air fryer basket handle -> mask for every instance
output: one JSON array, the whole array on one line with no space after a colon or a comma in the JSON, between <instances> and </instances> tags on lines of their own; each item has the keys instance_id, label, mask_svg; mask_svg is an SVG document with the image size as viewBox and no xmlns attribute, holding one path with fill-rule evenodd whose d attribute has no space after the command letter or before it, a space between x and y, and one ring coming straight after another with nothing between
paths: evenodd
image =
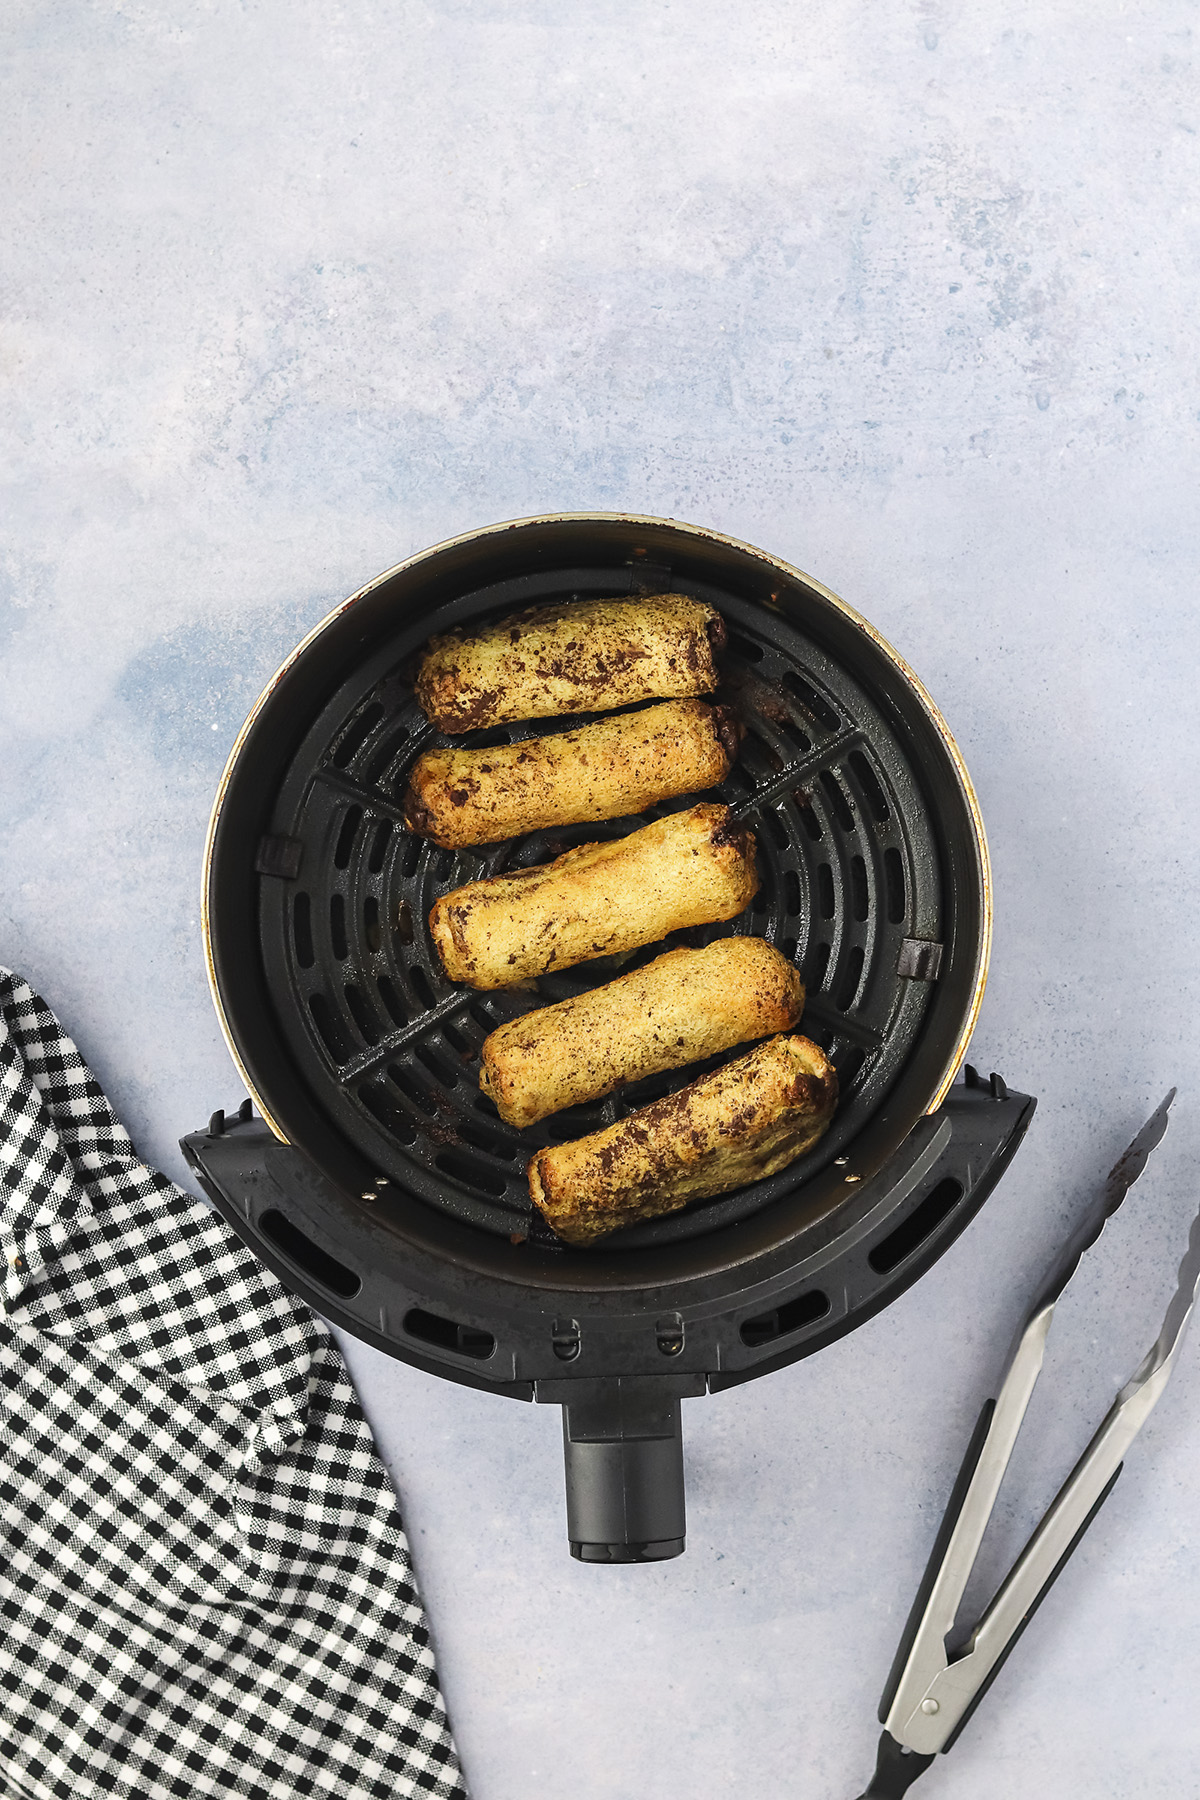
<instances>
[{"instance_id":1,"label":"air fryer basket handle","mask_svg":"<svg viewBox=\"0 0 1200 1800\"><path fill-rule=\"evenodd\" d=\"M563 1415L568 1533L572 1556L587 1562L630 1562L663 1560L683 1553L685 1542L685 1508L680 1403L677 1397L655 1393L630 1393L628 1384L619 1380L606 1384L608 1391L596 1398L563 1403Z\"/></svg>"}]
</instances>

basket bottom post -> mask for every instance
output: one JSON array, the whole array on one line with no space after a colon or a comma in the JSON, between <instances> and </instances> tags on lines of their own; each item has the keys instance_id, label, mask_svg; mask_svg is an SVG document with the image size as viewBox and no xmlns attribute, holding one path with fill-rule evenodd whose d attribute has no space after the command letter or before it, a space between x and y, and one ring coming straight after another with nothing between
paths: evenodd
<instances>
[{"instance_id":1,"label":"basket bottom post","mask_svg":"<svg viewBox=\"0 0 1200 1800\"><path fill-rule=\"evenodd\" d=\"M585 1562L616 1563L666 1560L684 1553L686 1533L680 1390L693 1391L693 1382L667 1383L645 1378L617 1378L604 1381L552 1384L574 1390L569 1398L562 1396L568 1535L572 1557ZM546 1384L539 1384L539 1399L546 1397Z\"/></svg>"}]
</instances>

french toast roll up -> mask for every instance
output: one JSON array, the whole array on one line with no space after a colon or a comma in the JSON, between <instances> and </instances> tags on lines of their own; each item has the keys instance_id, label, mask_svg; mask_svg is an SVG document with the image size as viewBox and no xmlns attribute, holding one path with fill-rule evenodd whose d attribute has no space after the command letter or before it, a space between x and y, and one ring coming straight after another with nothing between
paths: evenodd
<instances>
[{"instance_id":1,"label":"french toast roll up","mask_svg":"<svg viewBox=\"0 0 1200 1800\"><path fill-rule=\"evenodd\" d=\"M801 1036L777 1036L734 1061L599 1132L539 1151L527 1166L532 1201L557 1235L569 1244L586 1247L614 1230L678 1210L694 1200L710 1198L779 1172L815 1145L830 1123L837 1103L837 1075L819 1048Z\"/></svg>"},{"instance_id":2,"label":"french toast roll up","mask_svg":"<svg viewBox=\"0 0 1200 1800\"><path fill-rule=\"evenodd\" d=\"M403 800L407 829L447 848L494 842L525 833L574 823L598 821L636 813L664 799L711 788L724 779L736 759L739 730L733 711L695 699L669 701L633 714L604 718L575 730L482 750L455 746L425 752L414 765Z\"/></svg>"},{"instance_id":3,"label":"french toast roll up","mask_svg":"<svg viewBox=\"0 0 1200 1800\"><path fill-rule=\"evenodd\" d=\"M577 997L535 1011L493 1030L482 1046L480 1084L507 1123L522 1128L569 1106L593 1101L624 1083L700 1060L740 1043L789 1030L800 1020L805 991L795 967L763 939L741 936L722 938L704 948L672 950L645 966Z\"/></svg>"},{"instance_id":4,"label":"french toast roll up","mask_svg":"<svg viewBox=\"0 0 1200 1800\"><path fill-rule=\"evenodd\" d=\"M481 989L502 987L604 956L632 951L679 928L729 920L744 910L758 888L754 836L723 805L703 803L661 819L621 839L576 847L548 864L469 883L438 899L429 913L429 929L448 978Z\"/></svg>"},{"instance_id":5,"label":"french toast roll up","mask_svg":"<svg viewBox=\"0 0 1200 1800\"><path fill-rule=\"evenodd\" d=\"M430 639L415 681L416 698L429 719L443 732L451 735L512 721L612 709L647 699L688 697L712 692L719 682L713 654L726 642L723 622L713 607L678 594L634 600L576 601L529 608L475 631L460 629Z\"/></svg>"}]
</instances>

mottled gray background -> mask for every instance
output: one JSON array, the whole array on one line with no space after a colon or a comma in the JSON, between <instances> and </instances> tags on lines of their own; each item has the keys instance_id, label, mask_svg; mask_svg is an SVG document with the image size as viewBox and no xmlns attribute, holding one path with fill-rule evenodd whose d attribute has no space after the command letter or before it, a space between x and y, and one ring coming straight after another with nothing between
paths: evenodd
<instances>
[{"instance_id":1,"label":"mottled gray background","mask_svg":"<svg viewBox=\"0 0 1200 1800\"><path fill-rule=\"evenodd\" d=\"M474 1800L779 1797L851 1800L873 1766L875 1701L966 1436L1032 1281L1077 1208L1169 1083L1181 1086L1175 1124L1144 1182L1063 1306L989 1566L1015 1549L1156 1330L1198 1192L1197 903L1197 173L1196 0L592 1L8 0L1 19L4 557L0 604L0 952L56 1004L149 1157L179 1176L176 1136L240 1097L204 984L197 918L200 847L217 778L243 713L278 660L333 603L408 553L472 526L549 509L638 509L720 528L797 562L864 611L917 668L950 719L976 780L995 855L997 946L973 1059L1041 1097L1028 1145L974 1227L904 1300L812 1362L686 1409L691 1542L681 1562L607 1571L571 1564L564 1543L557 1414L458 1389L349 1343L346 1350L402 1496ZM1034 1794L1193 1800L1200 1760L1199 1341L1195 1341L1100 1518L961 1743L921 1791L984 1800Z\"/></svg>"}]
</instances>

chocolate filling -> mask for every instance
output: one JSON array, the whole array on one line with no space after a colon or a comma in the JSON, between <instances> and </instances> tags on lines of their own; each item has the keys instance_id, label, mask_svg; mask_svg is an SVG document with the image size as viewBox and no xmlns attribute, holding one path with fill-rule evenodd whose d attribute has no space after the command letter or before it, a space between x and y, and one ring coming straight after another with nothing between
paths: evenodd
<instances>
[{"instance_id":1,"label":"chocolate filling","mask_svg":"<svg viewBox=\"0 0 1200 1800\"><path fill-rule=\"evenodd\" d=\"M739 720L733 708L722 705L712 707L712 719L714 734L724 750L731 764L736 760L740 743L745 735L745 728Z\"/></svg>"},{"instance_id":2,"label":"chocolate filling","mask_svg":"<svg viewBox=\"0 0 1200 1800\"><path fill-rule=\"evenodd\" d=\"M710 647L714 654L724 649L727 642L727 633L723 618L715 612L707 623L706 633Z\"/></svg>"},{"instance_id":3,"label":"chocolate filling","mask_svg":"<svg viewBox=\"0 0 1200 1800\"><path fill-rule=\"evenodd\" d=\"M730 810L725 808L725 817L714 827L710 841L714 849L730 846L735 848L745 855L749 854L752 842L751 835L747 828L734 818Z\"/></svg>"},{"instance_id":4,"label":"chocolate filling","mask_svg":"<svg viewBox=\"0 0 1200 1800\"><path fill-rule=\"evenodd\" d=\"M411 786L406 791L403 804L405 826L414 835L429 836L433 820L430 812Z\"/></svg>"}]
</instances>

